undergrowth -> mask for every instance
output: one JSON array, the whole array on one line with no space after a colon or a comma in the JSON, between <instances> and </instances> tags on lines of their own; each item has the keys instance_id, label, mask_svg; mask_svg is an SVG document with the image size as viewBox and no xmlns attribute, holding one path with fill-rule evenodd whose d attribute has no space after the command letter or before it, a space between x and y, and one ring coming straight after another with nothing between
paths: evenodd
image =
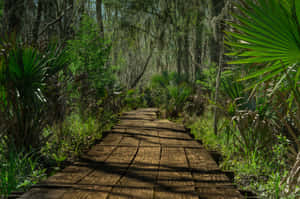
<instances>
[{"instance_id":1,"label":"undergrowth","mask_svg":"<svg viewBox=\"0 0 300 199\"><path fill-rule=\"evenodd\" d=\"M93 143L96 139L100 139L102 135L102 131L100 129L100 124L94 117L89 117L83 121L79 114L74 113L67 117L63 123L59 124L49 127L44 130L44 135L47 136L50 134L54 134L42 149L43 155L55 165L61 166L59 165L66 160L74 158L78 156Z\"/></svg>"},{"instance_id":2,"label":"undergrowth","mask_svg":"<svg viewBox=\"0 0 300 199\"><path fill-rule=\"evenodd\" d=\"M38 157L35 157L35 153L30 153L20 152L18 153L11 147L9 152L1 151L0 162L0 198L6 199L10 194L10 193L17 190L20 191L25 191L31 186L35 184L45 177L46 177L46 169L41 168Z\"/></svg>"},{"instance_id":3,"label":"undergrowth","mask_svg":"<svg viewBox=\"0 0 300 199\"><path fill-rule=\"evenodd\" d=\"M267 155L256 151L245 153L237 150L235 138L226 134L224 126L220 123L219 127L220 131L218 135L215 135L213 131L213 118L211 114L207 113L202 117L191 123L189 126L196 139L202 140L204 146L210 150L216 150L222 153L223 157L223 160L219 167L225 170L231 170L235 172L235 181L242 189L255 191L259 196L259 198L272 198L276 199L283 198L290 199L300 197L292 194L288 195L283 194L285 185L284 183L284 179L288 173L288 167L284 159L288 149L288 141L285 137L277 136L276 145L273 146L273 150Z\"/></svg>"},{"instance_id":4,"label":"undergrowth","mask_svg":"<svg viewBox=\"0 0 300 199\"><path fill-rule=\"evenodd\" d=\"M110 129L116 121L116 116L112 113L106 112L99 116L99 118L92 116L85 118L80 117L78 113L74 112L65 119L64 122L45 128L43 134L44 137L51 137L40 150L35 152L16 152L13 147L0 147L0 198L7 198L13 191L27 191L32 186L48 176L53 174L70 162L76 160L79 156L85 152L98 140L102 138L103 131Z\"/></svg>"}]
</instances>

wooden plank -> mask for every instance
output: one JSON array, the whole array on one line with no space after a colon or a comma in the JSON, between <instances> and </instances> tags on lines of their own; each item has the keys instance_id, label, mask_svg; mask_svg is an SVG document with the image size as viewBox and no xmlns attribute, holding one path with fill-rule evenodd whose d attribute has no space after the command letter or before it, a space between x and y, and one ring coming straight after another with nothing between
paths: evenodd
<instances>
[{"instance_id":1,"label":"wooden plank","mask_svg":"<svg viewBox=\"0 0 300 199\"><path fill-rule=\"evenodd\" d=\"M54 184L52 185L59 184L71 184L76 183L86 176L87 175L93 170L87 166L79 166L73 165L64 169L60 172L48 178L46 182L42 182L42 184Z\"/></svg>"},{"instance_id":2,"label":"wooden plank","mask_svg":"<svg viewBox=\"0 0 300 199\"><path fill-rule=\"evenodd\" d=\"M185 129L183 125L177 124L174 123L169 121L170 120L160 120L156 121L156 127L162 129L166 129L170 130L177 131L185 132Z\"/></svg>"},{"instance_id":3,"label":"wooden plank","mask_svg":"<svg viewBox=\"0 0 300 199\"><path fill-rule=\"evenodd\" d=\"M94 171L80 181L79 184L92 185L99 185L112 186L116 184L122 176L127 169L130 163L136 152L136 148L118 147L104 163L97 165L94 166Z\"/></svg>"},{"instance_id":4,"label":"wooden plank","mask_svg":"<svg viewBox=\"0 0 300 199\"><path fill-rule=\"evenodd\" d=\"M241 194L237 190L233 185L225 174L220 171L218 166L209 153L204 149L196 149L186 148L185 150L190 166L193 176L197 193L203 198L208 198L206 199L214 198L218 199L233 198L231 199L238 198L242 198Z\"/></svg>"},{"instance_id":5,"label":"wooden plank","mask_svg":"<svg viewBox=\"0 0 300 199\"><path fill-rule=\"evenodd\" d=\"M186 168L188 168L188 164L186 159L185 152L183 148L175 148L163 147L162 150L160 165L164 167L164 166L172 168L174 166L178 166Z\"/></svg>"},{"instance_id":6,"label":"wooden plank","mask_svg":"<svg viewBox=\"0 0 300 199\"><path fill-rule=\"evenodd\" d=\"M132 127L132 128L137 127L143 127L145 122L148 122L145 120L121 120L118 125L120 127L125 126L125 128Z\"/></svg>"},{"instance_id":7,"label":"wooden plank","mask_svg":"<svg viewBox=\"0 0 300 199\"><path fill-rule=\"evenodd\" d=\"M124 136L121 142L120 141L120 145L136 146L136 148L139 144L139 139L137 135L127 135L129 136Z\"/></svg>"},{"instance_id":8,"label":"wooden plank","mask_svg":"<svg viewBox=\"0 0 300 199\"><path fill-rule=\"evenodd\" d=\"M64 193L62 197L58 199L106 199L111 189L111 187L91 186L77 186L77 187L70 190Z\"/></svg>"},{"instance_id":9,"label":"wooden plank","mask_svg":"<svg viewBox=\"0 0 300 199\"><path fill-rule=\"evenodd\" d=\"M159 166L160 152L160 148L151 148L146 147L144 148L140 148L136 157L133 163L124 177L120 182L119 185L125 185L141 187L154 187L156 182L156 180L158 173Z\"/></svg>"},{"instance_id":10,"label":"wooden plank","mask_svg":"<svg viewBox=\"0 0 300 199\"><path fill-rule=\"evenodd\" d=\"M198 169L203 171L210 170L218 170L219 168L217 164L213 159L209 153L204 149L192 148L185 148L185 150L189 164L191 169Z\"/></svg>"},{"instance_id":11,"label":"wooden plank","mask_svg":"<svg viewBox=\"0 0 300 199\"><path fill-rule=\"evenodd\" d=\"M178 187L174 189L157 189L155 190L154 199L199 199L199 197L195 191L190 189L191 188L182 188Z\"/></svg>"},{"instance_id":12,"label":"wooden plank","mask_svg":"<svg viewBox=\"0 0 300 199\"><path fill-rule=\"evenodd\" d=\"M114 189L110 194L108 198L109 199L152 199L153 195L152 190L148 188L137 188L129 187L125 186L127 187L118 187L118 189Z\"/></svg>"},{"instance_id":13,"label":"wooden plank","mask_svg":"<svg viewBox=\"0 0 300 199\"><path fill-rule=\"evenodd\" d=\"M205 187L207 188L196 188L197 193L202 197L200 198L207 199L239 199L243 198L243 197L237 189L223 188L209 187Z\"/></svg>"},{"instance_id":14,"label":"wooden plank","mask_svg":"<svg viewBox=\"0 0 300 199\"><path fill-rule=\"evenodd\" d=\"M103 162L111 155L113 151L116 147L117 146L106 146L98 145L94 147L86 154L84 156L83 154L81 158L86 160L87 161L91 161L97 163L97 162L99 163Z\"/></svg>"},{"instance_id":15,"label":"wooden plank","mask_svg":"<svg viewBox=\"0 0 300 199\"><path fill-rule=\"evenodd\" d=\"M156 119L156 114L152 113L154 114L149 113L145 114L146 113L134 113L132 114L127 113L123 114L120 118L122 120L152 120L152 121Z\"/></svg>"},{"instance_id":16,"label":"wooden plank","mask_svg":"<svg viewBox=\"0 0 300 199\"><path fill-rule=\"evenodd\" d=\"M158 188L155 192L155 198L199 198L196 196L193 179L191 174L188 169L188 164L185 155L184 148L173 148L163 147L162 150L158 180L157 179Z\"/></svg>"},{"instance_id":17,"label":"wooden plank","mask_svg":"<svg viewBox=\"0 0 300 199\"><path fill-rule=\"evenodd\" d=\"M130 163L136 152L136 148L132 148L118 147L105 161L98 165L93 165L94 171L85 177L77 184L81 186L76 191L72 190L65 193L63 199L69 199L76 198L81 199L90 198L103 199L107 198L112 189L113 186L117 184L122 177L126 171Z\"/></svg>"},{"instance_id":18,"label":"wooden plank","mask_svg":"<svg viewBox=\"0 0 300 199\"><path fill-rule=\"evenodd\" d=\"M161 145L171 146L184 147L199 147L199 143L190 137L187 133L181 132L176 132L168 130L159 130L159 134L160 142Z\"/></svg>"},{"instance_id":19,"label":"wooden plank","mask_svg":"<svg viewBox=\"0 0 300 199\"><path fill-rule=\"evenodd\" d=\"M141 108L136 111L138 112L147 112L145 113L152 112L156 113L160 110L158 108Z\"/></svg>"},{"instance_id":20,"label":"wooden plank","mask_svg":"<svg viewBox=\"0 0 300 199\"><path fill-rule=\"evenodd\" d=\"M135 159L133 163L126 174L121 180L118 185L119 186L114 187L111 193L110 198L116 199L117 198L152 198L154 192L154 188L156 184L156 180L158 173L159 164L160 156L160 148L144 147L145 148L140 148Z\"/></svg>"},{"instance_id":21,"label":"wooden plank","mask_svg":"<svg viewBox=\"0 0 300 199\"><path fill-rule=\"evenodd\" d=\"M157 128L157 122L149 121L144 121L143 126L145 128Z\"/></svg>"},{"instance_id":22,"label":"wooden plank","mask_svg":"<svg viewBox=\"0 0 300 199\"><path fill-rule=\"evenodd\" d=\"M61 197L67 190L65 189L58 189L60 190L55 189L39 188L34 188L32 189L19 198L20 199L57 199Z\"/></svg>"},{"instance_id":23,"label":"wooden plank","mask_svg":"<svg viewBox=\"0 0 300 199\"><path fill-rule=\"evenodd\" d=\"M220 169L209 153L197 142L190 137L185 131L184 127L166 120L155 120L158 109L140 109L135 111L130 112L123 114L123 120L98 144L91 149L87 154L83 155L81 160L68 167L32 189L21 197L21 199L114 199L128 198L145 199L152 198L177 199L196 199L200 198L225 199L225 198L236 199L243 198L239 192L226 175Z\"/></svg>"},{"instance_id":24,"label":"wooden plank","mask_svg":"<svg viewBox=\"0 0 300 199\"><path fill-rule=\"evenodd\" d=\"M153 147L155 146L159 148L160 146L160 141L159 134L157 130L143 130L138 136L141 142L140 145L141 147L146 146L153 146Z\"/></svg>"},{"instance_id":25,"label":"wooden plank","mask_svg":"<svg viewBox=\"0 0 300 199\"><path fill-rule=\"evenodd\" d=\"M119 143L121 140L124 134L123 134L125 131L125 129L114 129L104 138L103 139L100 143L99 145L105 145L103 144L108 145L108 144L111 145L115 145L119 144Z\"/></svg>"}]
</instances>

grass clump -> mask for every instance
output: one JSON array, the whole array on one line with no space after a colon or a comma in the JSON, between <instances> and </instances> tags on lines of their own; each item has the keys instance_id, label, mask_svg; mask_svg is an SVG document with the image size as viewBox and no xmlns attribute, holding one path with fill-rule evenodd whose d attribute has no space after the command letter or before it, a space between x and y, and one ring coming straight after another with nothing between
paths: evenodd
<instances>
[{"instance_id":1,"label":"grass clump","mask_svg":"<svg viewBox=\"0 0 300 199\"><path fill-rule=\"evenodd\" d=\"M277 136L271 149L267 155L264 151L255 150L253 151L247 150L238 150L240 146L238 146L239 142L237 138L227 133L226 122L224 119L221 123L220 121L219 130L220 130L218 135L214 134L212 126L213 122L213 117L210 113L206 113L203 117L190 124L189 126L196 139L202 140L205 147L210 150L216 150L222 153L223 157L223 161L220 165L222 169L235 171L235 181L242 189L255 191L259 196L261 198L285 198L290 199L300 197L289 193L289 195L284 194L285 185L283 182L288 173L288 165L285 158L288 153L289 140L283 136Z\"/></svg>"},{"instance_id":2,"label":"grass clump","mask_svg":"<svg viewBox=\"0 0 300 199\"><path fill-rule=\"evenodd\" d=\"M0 157L0 198L6 198L14 191L26 191L30 187L38 182L42 179L46 177L46 170L40 166L39 158L34 153L18 152L12 148L10 148L9 152L2 151Z\"/></svg>"},{"instance_id":3,"label":"grass clump","mask_svg":"<svg viewBox=\"0 0 300 199\"><path fill-rule=\"evenodd\" d=\"M72 161L88 150L96 141L101 139L103 131L110 129L113 125L116 120L116 116L112 114L113 115L102 115L101 120L94 116L90 116L84 119L77 113L73 113L67 117L63 123L59 124L46 128L44 132L45 136L49 134L53 134L53 135L42 149L42 154L48 161L50 165L59 167L64 162L68 161Z\"/></svg>"}]
</instances>

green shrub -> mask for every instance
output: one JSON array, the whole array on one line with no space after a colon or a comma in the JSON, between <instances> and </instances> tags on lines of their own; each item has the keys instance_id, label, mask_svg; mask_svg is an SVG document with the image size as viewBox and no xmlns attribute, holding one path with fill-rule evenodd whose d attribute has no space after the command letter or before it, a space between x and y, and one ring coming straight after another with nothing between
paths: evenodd
<instances>
[{"instance_id":1,"label":"green shrub","mask_svg":"<svg viewBox=\"0 0 300 199\"><path fill-rule=\"evenodd\" d=\"M164 72L159 75L154 75L152 78L151 84L152 98L152 102L155 106L163 108L167 111L167 116L174 118L178 117L180 113L184 112L184 107L186 103L188 98L192 95L192 89L187 82L186 78L180 76L174 72L172 73Z\"/></svg>"},{"instance_id":2,"label":"green shrub","mask_svg":"<svg viewBox=\"0 0 300 199\"><path fill-rule=\"evenodd\" d=\"M4 1L1 1L0 4L0 19L1 19L3 15Z\"/></svg>"},{"instance_id":3,"label":"green shrub","mask_svg":"<svg viewBox=\"0 0 300 199\"><path fill-rule=\"evenodd\" d=\"M40 135L41 131L45 126L49 118L46 111L48 103L45 94L49 80L55 76L65 65L66 61L63 53L54 45L45 50L45 52L41 52L32 47L21 44L14 39L6 40L0 40L0 47L2 50L0 57L0 122L5 125L0 133L0 136L7 136L8 142L17 147L28 149L31 147L37 148L43 144Z\"/></svg>"},{"instance_id":4,"label":"green shrub","mask_svg":"<svg viewBox=\"0 0 300 199\"><path fill-rule=\"evenodd\" d=\"M191 88L186 85L187 84L180 84L182 85L174 86L171 85L167 87L168 95L167 101L165 105L165 108L168 116L175 118L179 116L179 113L183 112L185 104L185 103L192 92Z\"/></svg>"},{"instance_id":5,"label":"green shrub","mask_svg":"<svg viewBox=\"0 0 300 199\"><path fill-rule=\"evenodd\" d=\"M240 133L236 131L235 135L227 133L228 128L225 124L227 123L226 119L223 119L219 126L221 132L217 135L215 135L212 128L213 122L213 118L211 114L207 113L205 115L190 125L191 131L195 136L198 139L202 140L205 147L211 150L216 150L221 152L224 157L223 161L220 166L224 169L234 171L236 175L235 180L243 189L253 190L259 194L260 198L297 198L295 197L287 196L284 192L285 185L281 183L287 174L288 169L288 165L285 158L288 152L289 141L286 137L278 135L274 139L273 143L270 147L268 153L263 150L252 150L254 151L241 150L241 146L239 142L240 137L235 137Z\"/></svg>"},{"instance_id":6,"label":"green shrub","mask_svg":"<svg viewBox=\"0 0 300 199\"><path fill-rule=\"evenodd\" d=\"M96 118L91 116L83 120L80 115L76 113L73 113L69 116L68 116L62 124L55 125L44 130L44 136L48 136L49 134L53 135L42 149L42 153L48 160L52 162L51 165L59 165L66 160L71 160L80 155L90 147L96 140L101 138L103 129L101 129L101 122L96 119Z\"/></svg>"},{"instance_id":7,"label":"green shrub","mask_svg":"<svg viewBox=\"0 0 300 199\"><path fill-rule=\"evenodd\" d=\"M25 191L33 185L39 182L42 178L46 176L45 173L46 169L41 169L37 158L34 158L33 153L18 152L14 149L10 147L8 154L1 153L0 158L0 198L7 198L11 192L16 191Z\"/></svg>"},{"instance_id":8,"label":"green shrub","mask_svg":"<svg viewBox=\"0 0 300 199\"><path fill-rule=\"evenodd\" d=\"M115 68L109 65L111 47L110 42L103 39L99 33L100 32L99 27L95 20L88 16L84 16L74 39L68 41L67 48L67 55L70 61L69 68L75 78L70 82L71 92L80 106L80 113L83 114L87 113L87 112L95 107L98 100L112 94L114 90L115 80L114 69Z\"/></svg>"},{"instance_id":9,"label":"green shrub","mask_svg":"<svg viewBox=\"0 0 300 199\"><path fill-rule=\"evenodd\" d=\"M132 90L128 90L125 98L125 105L129 110L132 109L136 109L138 107L139 101L138 99L136 90L130 89Z\"/></svg>"},{"instance_id":10,"label":"green shrub","mask_svg":"<svg viewBox=\"0 0 300 199\"><path fill-rule=\"evenodd\" d=\"M207 68L203 68L201 72L201 77L200 75L196 81L196 84L201 86L201 89L205 92L202 94L207 94L208 96L212 98L214 93L215 93L215 88L217 72L217 68L218 68L216 64L214 63L213 63Z\"/></svg>"}]
</instances>

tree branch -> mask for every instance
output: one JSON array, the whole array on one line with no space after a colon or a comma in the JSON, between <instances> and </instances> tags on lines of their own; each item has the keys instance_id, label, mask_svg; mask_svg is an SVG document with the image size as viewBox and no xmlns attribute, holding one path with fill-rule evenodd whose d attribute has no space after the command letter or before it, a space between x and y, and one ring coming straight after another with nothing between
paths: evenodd
<instances>
[{"instance_id":1,"label":"tree branch","mask_svg":"<svg viewBox=\"0 0 300 199\"><path fill-rule=\"evenodd\" d=\"M152 57L154 48L153 49L152 45L150 45L150 49L151 49L146 61L142 71L140 74L133 83L132 83L130 88L135 88L138 83L143 76L146 71L147 68L149 64L151 57Z\"/></svg>"},{"instance_id":2,"label":"tree branch","mask_svg":"<svg viewBox=\"0 0 300 199\"><path fill-rule=\"evenodd\" d=\"M44 29L40 32L39 31L39 36L43 34L43 33L47 31L48 28L58 22L65 16L65 12L62 13L62 14L52 21L46 25ZM66 11L67 11L73 7L71 6L67 8Z\"/></svg>"}]
</instances>

